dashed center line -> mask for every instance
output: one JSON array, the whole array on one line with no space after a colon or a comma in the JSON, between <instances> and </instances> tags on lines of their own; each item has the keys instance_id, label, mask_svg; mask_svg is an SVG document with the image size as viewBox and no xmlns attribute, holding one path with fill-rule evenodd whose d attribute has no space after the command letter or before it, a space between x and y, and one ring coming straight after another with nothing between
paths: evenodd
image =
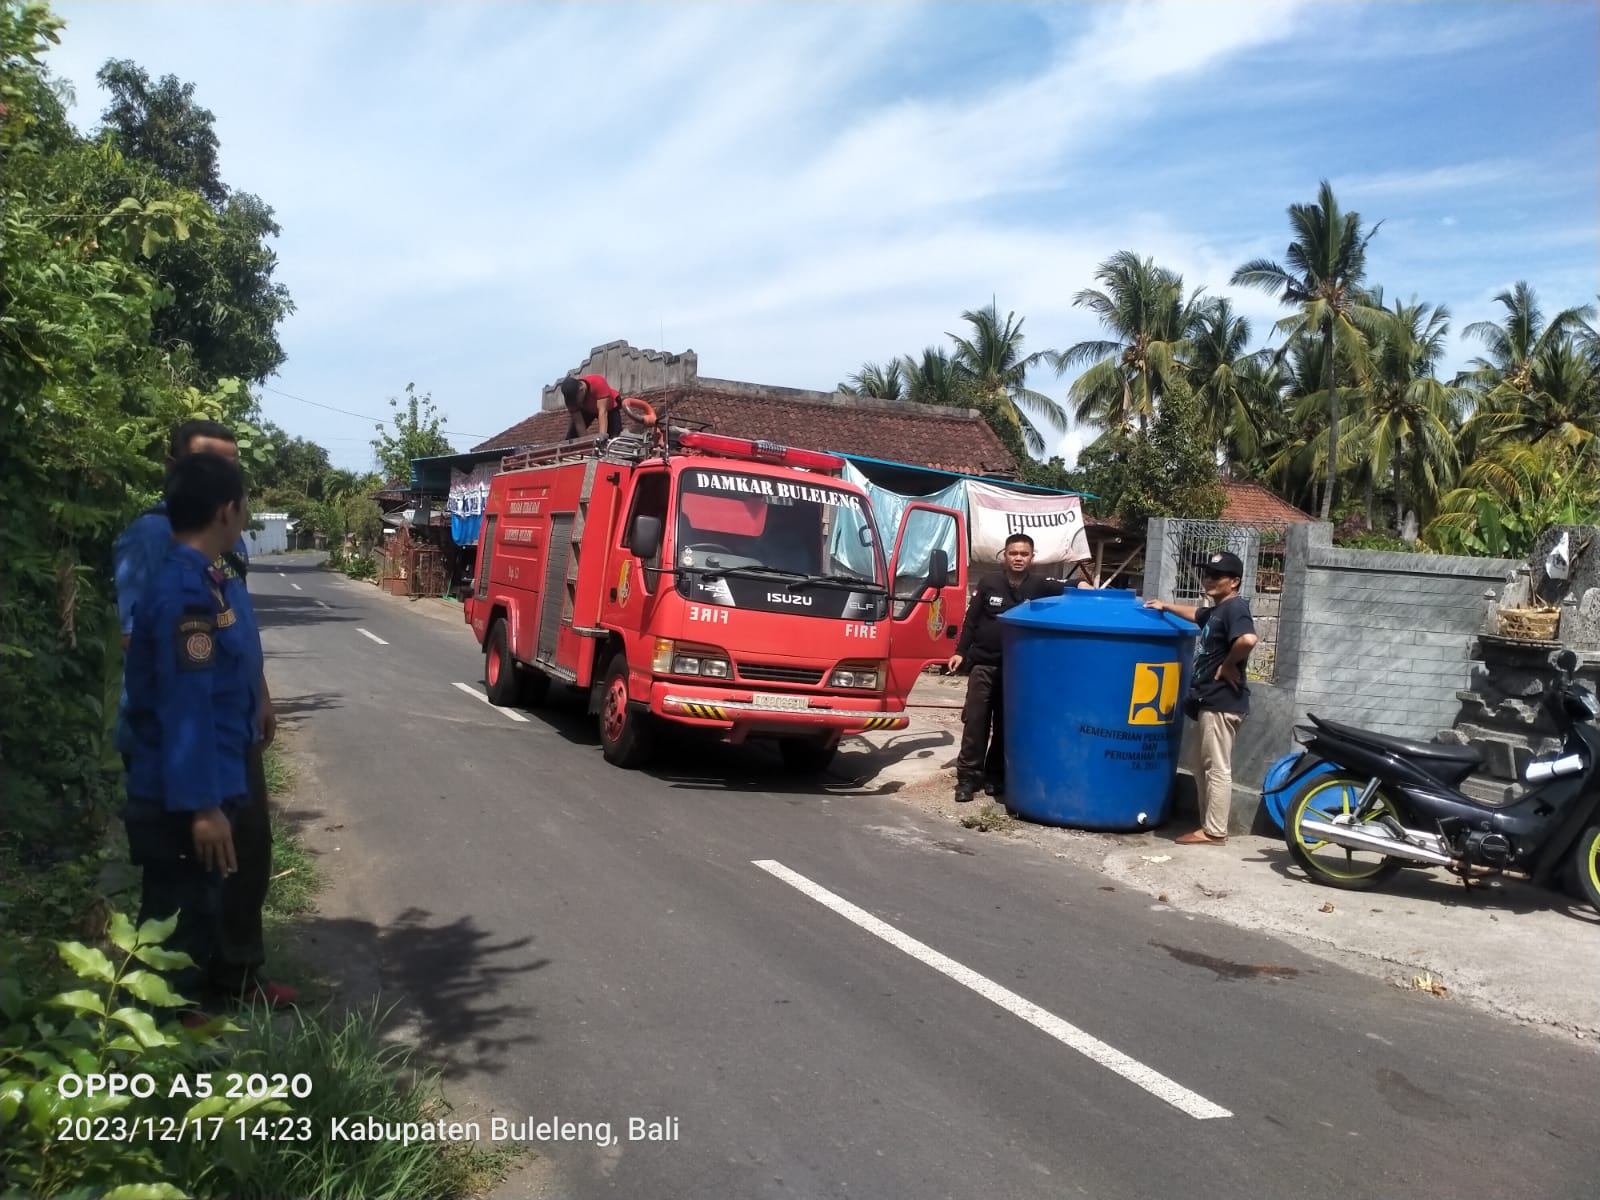
<instances>
[{"instance_id":1,"label":"dashed center line","mask_svg":"<svg viewBox=\"0 0 1600 1200\"><path fill-rule=\"evenodd\" d=\"M325 601L317 598L316 603L320 606L326 609L331 609L332 606Z\"/></svg>"},{"instance_id":2,"label":"dashed center line","mask_svg":"<svg viewBox=\"0 0 1600 1200\"><path fill-rule=\"evenodd\" d=\"M387 641L365 629L358 627L356 631L379 645L390 645Z\"/></svg>"},{"instance_id":3,"label":"dashed center line","mask_svg":"<svg viewBox=\"0 0 1600 1200\"><path fill-rule=\"evenodd\" d=\"M1202 1120L1233 1117L1232 1113L982 975L949 958L774 860L756 860L752 863L875 936L967 988L1195 1119Z\"/></svg>"},{"instance_id":4,"label":"dashed center line","mask_svg":"<svg viewBox=\"0 0 1600 1200\"><path fill-rule=\"evenodd\" d=\"M292 582L291 581L290 586L295 590L303 590L299 584Z\"/></svg>"},{"instance_id":5,"label":"dashed center line","mask_svg":"<svg viewBox=\"0 0 1600 1200\"><path fill-rule=\"evenodd\" d=\"M286 573L280 570L276 573L281 577L286 578Z\"/></svg>"},{"instance_id":6,"label":"dashed center line","mask_svg":"<svg viewBox=\"0 0 1600 1200\"><path fill-rule=\"evenodd\" d=\"M483 702L508 719L520 723L527 723L528 718L514 710L497 706L492 703L485 694L469 684L462 682L454 682L451 686Z\"/></svg>"}]
</instances>

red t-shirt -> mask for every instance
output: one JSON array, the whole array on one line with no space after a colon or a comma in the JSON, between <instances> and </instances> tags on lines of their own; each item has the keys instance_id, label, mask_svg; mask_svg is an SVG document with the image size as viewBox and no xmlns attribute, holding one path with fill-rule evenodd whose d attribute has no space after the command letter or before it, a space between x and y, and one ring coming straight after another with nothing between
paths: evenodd
<instances>
[{"instance_id":1,"label":"red t-shirt","mask_svg":"<svg viewBox=\"0 0 1600 1200\"><path fill-rule=\"evenodd\" d=\"M617 399L620 395L607 381L603 375L584 375L577 378L588 385L588 391L580 406L580 410L587 419L592 422L598 419L600 402Z\"/></svg>"}]
</instances>

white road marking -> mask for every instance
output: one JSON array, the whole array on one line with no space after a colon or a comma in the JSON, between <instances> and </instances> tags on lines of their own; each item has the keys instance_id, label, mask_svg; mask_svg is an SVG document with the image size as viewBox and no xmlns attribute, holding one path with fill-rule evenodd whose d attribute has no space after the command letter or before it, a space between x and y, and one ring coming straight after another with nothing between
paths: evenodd
<instances>
[{"instance_id":1,"label":"white road marking","mask_svg":"<svg viewBox=\"0 0 1600 1200\"><path fill-rule=\"evenodd\" d=\"M331 605L330 605L325 601L317 598L316 603L322 607L329 609L331 609Z\"/></svg>"},{"instance_id":2,"label":"white road marking","mask_svg":"<svg viewBox=\"0 0 1600 1200\"><path fill-rule=\"evenodd\" d=\"M295 590L303 590L299 584L291 582L290 586Z\"/></svg>"},{"instance_id":3,"label":"white road marking","mask_svg":"<svg viewBox=\"0 0 1600 1200\"><path fill-rule=\"evenodd\" d=\"M282 571L278 571L277 574L281 577L285 577L286 579L286 574Z\"/></svg>"},{"instance_id":4,"label":"white road marking","mask_svg":"<svg viewBox=\"0 0 1600 1200\"><path fill-rule=\"evenodd\" d=\"M1231 1113L1053 1014L909 936L775 860L753 860L753 864L913 958L934 969L1197 1120L1233 1117Z\"/></svg>"},{"instance_id":5,"label":"white road marking","mask_svg":"<svg viewBox=\"0 0 1600 1200\"><path fill-rule=\"evenodd\" d=\"M383 639L363 628L358 627L356 631L379 645L388 645L389 643Z\"/></svg>"},{"instance_id":6,"label":"white road marking","mask_svg":"<svg viewBox=\"0 0 1600 1200\"><path fill-rule=\"evenodd\" d=\"M473 697L489 705L502 715L515 722L526 723L528 718L514 710L493 705L486 695L469 684L461 682L454 682L452 686Z\"/></svg>"}]
</instances>

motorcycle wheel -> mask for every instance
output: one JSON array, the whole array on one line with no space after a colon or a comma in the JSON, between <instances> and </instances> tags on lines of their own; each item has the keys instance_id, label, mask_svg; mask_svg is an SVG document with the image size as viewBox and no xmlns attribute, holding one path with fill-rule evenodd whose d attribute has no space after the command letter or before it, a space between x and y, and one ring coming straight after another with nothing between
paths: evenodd
<instances>
[{"instance_id":1,"label":"motorcycle wheel","mask_svg":"<svg viewBox=\"0 0 1600 1200\"><path fill-rule=\"evenodd\" d=\"M1571 862L1573 876L1582 897L1593 908L1600 911L1600 826L1591 826L1580 835L1573 848Z\"/></svg>"},{"instance_id":2,"label":"motorcycle wheel","mask_svg":"<svg viewBox=\"0 0 1600 1200\"><path fill-rule=\"evenodd\" d=\"M1353 810L1367 781L1349 773L1336 772L1307 778L1299 786L1286 809L1284 825L1285 839L1291 856L1313 881L1323 885L1348 890L1368 890L1379 886L1404 867L1404 860L1372 851L1354 849L1304 836L1300 831L1300 821L1308 814L1325 821ZM1386 813L1398 821L1402 814L1389 798L1379 793L1379 808L1368 821Z\"/></svg>"}]
</instances>

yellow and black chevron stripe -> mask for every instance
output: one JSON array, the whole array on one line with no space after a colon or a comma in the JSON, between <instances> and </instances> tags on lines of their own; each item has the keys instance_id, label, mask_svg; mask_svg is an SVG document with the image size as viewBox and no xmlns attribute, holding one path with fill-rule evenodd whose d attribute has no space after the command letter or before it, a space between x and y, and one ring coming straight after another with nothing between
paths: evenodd
<instances>
[{"instance_id":1,"label":"yellow and black chevron stripe","mask_svg":"<svg viewBox=\"0 0 1600 1200\"><path fill-rule=\"evenodd\" d=\"M690 715L704 719L721 720L729 720L727 712L724 708L709 704L689 702L685 701L682 705L683 709Z\"/></svg>"},{"instance_id":2,"label":"yellow and black chevron stripe","mask_svg":"<svg viewBox=\"0 0 1600 1200\"><path fill-rule=\"evenodd\" d=\"M905 722L905 718L899 717L871 717L864 723L864 730L870 731L896 729L902 727Z\"/></svg>"}]
</instances>

